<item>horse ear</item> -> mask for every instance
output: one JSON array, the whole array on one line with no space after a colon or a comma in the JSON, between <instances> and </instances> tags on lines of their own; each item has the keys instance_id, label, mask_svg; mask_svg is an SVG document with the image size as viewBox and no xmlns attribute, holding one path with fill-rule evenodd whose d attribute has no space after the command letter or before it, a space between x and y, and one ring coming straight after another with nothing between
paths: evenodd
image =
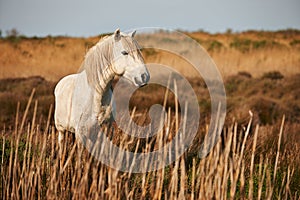
<instances>
[{"instance_id":1,"label":"horse ear","mask_svg":"<svg viewBox=\"0 0 300 200\"><path fill-rule=\"evenodd\" d=\"M115 39L119 39L120 37L120 30L121 29L117 28L114 33L114 37Z\"/></svg>"},{"instance_id":2,"label":"horse ear","mask_svg":"<svg viewBox=\"0 0 300 200\"><path fill-rule=\"evenodd\" d=\"M134 30L131 34L130 32L131 37L134 37L136 33L136 30Z\"/></svg>"}]
</instances>

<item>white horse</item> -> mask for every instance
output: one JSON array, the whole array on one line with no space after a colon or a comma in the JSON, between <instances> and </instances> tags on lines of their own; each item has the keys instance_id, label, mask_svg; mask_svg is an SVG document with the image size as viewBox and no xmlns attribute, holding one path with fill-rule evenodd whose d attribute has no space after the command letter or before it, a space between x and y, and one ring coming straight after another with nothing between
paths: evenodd
<instances>
[{"instance_id":1,"label":"white horse","mask_svg":"<svg viewBox=\"0 0 300 200\"><path fill-rule=\"evenodd\" d=\"M111 100L112 97L111 82L116 75L123 76L137 86L144 86L149 80L150 76L145 64L138 45L134 38L135 32L127 34L121 32L118 28L113 34L102 39L88 51L82 64L80 72L76 74L69 75L60 80L56 86L55 91L55 125L59 133L59 145L61 146L65 131L69 131L75 133L76 138L82 138L82 128L92 121L96 121L100 125L111 118L112 107Z\"/></svg>"}]
</instances>

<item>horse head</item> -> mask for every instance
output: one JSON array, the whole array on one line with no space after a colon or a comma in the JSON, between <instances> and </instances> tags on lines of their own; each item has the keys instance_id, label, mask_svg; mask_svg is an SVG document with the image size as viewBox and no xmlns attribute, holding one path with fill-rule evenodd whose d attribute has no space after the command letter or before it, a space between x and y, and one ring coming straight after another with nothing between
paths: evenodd
<instances>
[{"instance_id":1,"label":"horse head","mask_svg":"<svg viewBox=\"0 0 300 200\"><path fill-rule=\"evenodd\" d=\"M129 34L123 33L118 29L113 34L114 41L113 52L113 60L112 64L113 70L117 75L122 75L136 86L140 87L148 83L149 79L150 79L150 75L147 69L139 47L137 41L134 39L135 31Z\"/></svg>"}]
</instances>

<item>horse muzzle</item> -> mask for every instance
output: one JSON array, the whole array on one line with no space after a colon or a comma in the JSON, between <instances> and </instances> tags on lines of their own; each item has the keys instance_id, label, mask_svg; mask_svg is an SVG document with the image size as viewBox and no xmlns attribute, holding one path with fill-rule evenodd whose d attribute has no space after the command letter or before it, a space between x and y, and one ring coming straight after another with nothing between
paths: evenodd
<instances>
[{"instance_id":1,"label":"horse muzzle","mask_svg":"<svg viewBox=\"0 0 300 200\"><path fill-rule=\"evenodd\" d=\"M134 84L139 87L141 87L145 85L149 82L150 76L148 73L144 73L139 77L134 77Z\"/></svg>"}]
</instances>

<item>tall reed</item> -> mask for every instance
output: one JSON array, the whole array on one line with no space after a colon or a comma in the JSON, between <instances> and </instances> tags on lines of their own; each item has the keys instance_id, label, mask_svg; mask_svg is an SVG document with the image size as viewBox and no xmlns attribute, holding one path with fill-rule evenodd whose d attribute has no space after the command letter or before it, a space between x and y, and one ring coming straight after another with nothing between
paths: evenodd
<instances>
[{"instance_id":1,"label":"tall reed","mask_svg":"<svg viewBox=\"0 0 300 200\"><path fill-rule=\"evenodd\" d=\"M16 117L16 126L14 131L4 129L1 133L1 174L0 195L2 199L242 199L299 199L299 191L291 191L290 186L295 169L293 164L285 165L279 161L285 156L285 152L280 150L283 135L285 134L284 129L285 118L283 117L278 136L277 150L264 154L260 153L257 148L258 139L260 134L265 134L257 124L255 131L251 131L252 123L251 115L247 128L239 130L237 122L223 129L223 143L221 139L207 157L201 160L196 157L189 160L188 155L184 155L170 165L156 171L138 174L121 172L108 167L102 164L89 153L80 143L76 142L71 134L67 134L61 160L58 151L58 134L50 122L52 107L50 108L48 122L45 128L35 123L38 102L34 101L34 114L30 123L25 124L27 112L23 115L21 123L17 122L19 117ZM123 138L121 131L116 131L114 135L121 138L118 143L121 147L132 151L147 152L165 145L169 140L169 131L173 135L178 128L176 118L171 117L169 112L165 127L154 139L145 141L141 139ZM26 111L30 108L33 98L33 93L29 99ZM152 164L148 160L145 165Z\"/></svg>"}]
</instances>

